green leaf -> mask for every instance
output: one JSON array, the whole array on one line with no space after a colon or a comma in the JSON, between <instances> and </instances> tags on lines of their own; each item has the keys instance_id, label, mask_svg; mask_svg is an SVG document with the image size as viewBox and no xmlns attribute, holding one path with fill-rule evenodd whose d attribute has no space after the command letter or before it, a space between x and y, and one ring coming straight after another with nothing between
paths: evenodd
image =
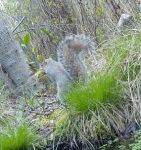
<instances>
[{"instance_id":1,"label":"green leaf","mask_svg":"<svg viewBox=\"0 0 141 150\"><path fill-rule=\"evenodd\" d=\"M5 4L5 8L8 9L10 9L10 4Z\"/></svg>"},{"instance_id":2,"label":"green leaf","mask_svg":"<svg viewBox=\"0 0 141 150\"><path fill-rule=\"evenodd\" d=\"M36 54L38 53L38 48L36 47L34 48L33 49L33 53Z\"/></svg>"},{"instance_id":3,"label":"green leaf","mask_svg":"<svg viewBox=\"0 0 141 150\"><path fill-rule=\"evenodd\" d=\"M30 41L31 38L29 33L28 33L24 36L23 45L24 43L27 47L29 45Z\"/></svg>"},{"instance_id":4,"label":"green leaf","mask_svg":"<svg viewBox=\"0 0 141 150\"><path fill-rule=\"evenodd\" d=\"M96 15L98 16L102 16L103 15L103 11L102 7L97 7L96 10Z\"/></svg>"},{"instance_id":5,"label":"green leaf","mask_svg":"<svg viewBox=\"0 0 141 150\"><path fill-rule=\"evenodd\" d=\"M37 55L37 58L39 62L43 62L43 56L41 55Z\"/></svg>"},{"instance_id":6,"label":"green leaf","mask_svg":"<svg viewBox=\"0 0 141 150\"><path fill-rule=\"evenodd\" d=\"M49 30L46 28L40 28L40 31L47 34L49 33Z\"/></svg>"},{"instance_id":7,"label":"green leaf","mask_svg":"<svg viewBox=\"0 0 141 150\"><path fill-rule=\"evenodd\" d=\"M17 8L14 8L13 11L15 14L17 12Z\"/></svg>"}]
</instances>

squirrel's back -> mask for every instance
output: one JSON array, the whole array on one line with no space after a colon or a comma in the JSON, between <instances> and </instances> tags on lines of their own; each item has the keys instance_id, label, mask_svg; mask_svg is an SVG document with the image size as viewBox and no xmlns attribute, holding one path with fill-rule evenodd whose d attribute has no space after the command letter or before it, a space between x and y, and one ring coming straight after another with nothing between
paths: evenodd
<instances>
[{"instance_id":1,"label":"squirrel's back","mask_svg":"<svg viewBox=\"0 0 141 150\"><path fill-rule=\"evenodd\" d=\"M85 66L79 54L83 49L84 51L90 48L95 47L95 44L91 38L84 35L85 34L81 34L79 35L72 35L66 36L66 37L60 44L57 50L58 57L58 61L63 65L66 70L74 80L77 79L85 79L86 75L86 73Z\"/></svg>"}]
</instances>

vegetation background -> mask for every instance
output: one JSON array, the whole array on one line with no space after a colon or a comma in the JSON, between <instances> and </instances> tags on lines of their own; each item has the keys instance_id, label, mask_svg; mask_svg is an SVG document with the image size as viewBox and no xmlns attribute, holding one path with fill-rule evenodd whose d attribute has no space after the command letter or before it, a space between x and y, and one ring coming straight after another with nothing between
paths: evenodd
<instances>
[{"instance_id":1,"label":"vegetation background","mask_svg":"<svg viewBox=\"0 0 141 150\"><path fill-rule=\"evenodd\" d=\"M141 149L141 135L140 131L141 111L141 65L140 61L141 55L141 37L140 33L141 11L141 2L138 0L84 0L0 0L0 106L0 150L44 149L45 147L49 149L82 149L86 150L103 149L125 150L130 149L137 150ZM56 91L51 84L47 76L40 69L40 65L46 58L51 57L57 61L57 45L64 39L66 35L73 34L85 34L95 41L96 45L90 52L85 60L88 66L89 80L86 84L80 82L73 84L68 93L64 95L67 105L65 108L57 104L55 95ZM118 24L123 13L132 16L128 19L127 24L122 24L122 28L118 28Z\"/></svg>"}]
</instances>

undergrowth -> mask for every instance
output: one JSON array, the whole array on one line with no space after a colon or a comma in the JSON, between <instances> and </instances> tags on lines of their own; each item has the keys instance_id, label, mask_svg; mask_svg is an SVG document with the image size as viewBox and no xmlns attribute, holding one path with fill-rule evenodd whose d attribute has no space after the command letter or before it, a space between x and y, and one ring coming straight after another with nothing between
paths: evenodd
<instances>
[{"instance_id":1,"label":"undergrowth","mask_svg":"<svg viewBox=\"0 0 141 150\"><path fill-rule=\"evenodd\" d=\"M97 108L102 104L107 104L107 103L115 105L118 103L121 103L121 94L123 94L124 87L122 86L124 85L128 86L128 82L134 80L138 75L140 71L140 67L138 55L139 55L141 45L140 42L141 37L139 33L129 31L125 34L123 34L115 36L112 41L107 42L100 50L104 53L107 60L107 65L104 70L95 75L95 77L89 80L88 83L78 82L71 85L70 88L69 92L64 94L64 98L70 107L71 107L77 111L82 112L86 112L90 110L93 110Z\"/></svg>"},{"instance_id":2,"label":"undergrowth","mask_svg":"<svg viewBox=\"0 0 141 150\"><path fill-rule=\"evenodd\" d=\"M106 142L111 141L108 139L113 139L120 135L126 128L126 122L130 123L136 121L140 122L140 93L141 81L140 74L141 76L140 65L140 52L141 44L140 40L141 38L140 33L130 31L126 34L117 35L110 41L104 45L98 50L104 53L107 60L107 67L94 76L96 77L91 79L86 83L81 82L70 85L70 91L64 95L67 105L66 113L62 114L61 118L63 118L58 126L56 123L56 137L65 137L67 141L69 141L75 144L80 142L85 145L89 149L94 149L98 140L98 142L107 140ZM136 147L139 145L138 143ZM131 146L135 147L134 145Z\"/></svg>"},{"instance_id":3,"label":"undergrowth","mask_svg":"<svg viewBox=\"0 0 141 150\"><path fill-rule=\"evenodd\" d=\"M104 104L110 103L115 105L119 102L120 98L120 94L122 90L122 86L119 82L118 84L118 73L119 75L118 69L113 69L115 70L110 69L112 70L104 71L100 74L99 74L93 79L92 79L85 84L83 83L77 83L71 87L69 92L65 95L65 98L69 106L74 108L77 111L82 112L86 112L90 110L94 110Z\"/></svg>"},{"instance_id":4,"label":"undergrowth","mask_svg":"<svg viewBox=\"0 0 141 150\"><path fill-rule=\"evenodd\" d=\"M137 150L141 149L141 131L139 131L135 136L135 140L129 145L131 147L129 148L133 150Z\"/></svg>"},{"instance_id":5,"label":"undergrowth","mask_svg":"<svg viewBox=\"0 0 141 150\"><path fill-rule=\"evenodd\" d=\"M0 150L30 150L34 148L39 146L41 141L41 136L39 136L36 132L36 130L31 127L23 118L17 121L14 121L14 119L10 121L6 122L0 126Z\"/></svg>"},{"instance_id":6,"label":"undergrowth","mask_svg":"<svg viewBox=\"0 0 141 150\"><path fill-rule=\"evenodd\" d=\"M87 114L83 113L75 113L70 110L71 109L62 112L60 117L58 121L56 123L55 138L53 139L59 139L58 144L61 139L65 139L72 147L79 147L80 145L85 147L85 149L93 150L98 148L102 145L105 144L114 139L122 132L125 127L125 119L124 115L125 115L122 108L116 108L115 106L108 104L102 106L92 111L89 111Z\"/></svg>"}]
</instances>

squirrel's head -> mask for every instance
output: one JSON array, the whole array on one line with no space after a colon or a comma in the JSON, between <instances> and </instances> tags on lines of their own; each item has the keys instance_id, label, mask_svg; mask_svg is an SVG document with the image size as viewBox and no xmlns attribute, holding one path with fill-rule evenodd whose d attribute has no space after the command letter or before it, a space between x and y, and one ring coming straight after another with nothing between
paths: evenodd
<instances>
[{"instance_id":1,"label":"squirrel's head","mask_svg":"<svg viewBox=\"0 0 141 150\"><path fill-rule=\"evenodd\" d=\"M50 58L44 60L44 62L40 64L40 68L44 70L44 67L48 66L47 65L53 61L53 60L50 56Z\"/></svg>"}]
</instances>

